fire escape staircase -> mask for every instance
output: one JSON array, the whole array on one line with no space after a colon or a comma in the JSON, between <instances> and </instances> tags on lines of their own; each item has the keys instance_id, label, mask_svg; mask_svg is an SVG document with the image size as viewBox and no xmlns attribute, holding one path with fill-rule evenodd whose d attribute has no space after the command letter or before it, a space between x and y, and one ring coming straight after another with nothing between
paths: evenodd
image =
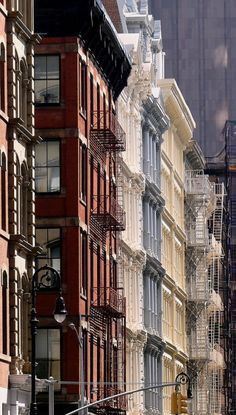
<instances>
[{"instance_id":1,"label":"fire escape staircase","mask_svg":"<svg viewBox=\"0 0 236 415\"><path fill-rule=\"evenodd\" d=\"M126 146L125 139L125 134L116 117L112 112L108 111L102 112L93 112L93 123L90 132L90 151L92 159L104 166L109 166L109 190L108 194L92 194L93 203L93 207L91 211L90 224L92 234L104 243L106 236L106 232L113 231L121 231L125 230L125 213L122 207L123 203L123 196L121 183L122 179L122 175L120 165L119 153L125 150Z\"/></svg>"}]
</instances>

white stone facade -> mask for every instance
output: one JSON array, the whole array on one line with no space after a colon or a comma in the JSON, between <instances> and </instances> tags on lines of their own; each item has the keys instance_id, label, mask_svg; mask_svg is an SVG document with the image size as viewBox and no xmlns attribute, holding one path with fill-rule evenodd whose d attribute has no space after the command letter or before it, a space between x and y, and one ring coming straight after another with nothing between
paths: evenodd
<instances>
[{"instance_id":1,"label":"white stone facade","mask_svg":"<svg viewBox=\"0 0 236 415\"><path fill-rule=\"evenodd\" d=\"M133 389L150 384L161 383L162 377L162 366L161 362L164 346L162 339L161 321L162 311L162 280L164 271L161 265L161 213L164 203L161 193L160 183L161 163L161 151L162 135L168 125L168 119L162 106L160 90L157 86L157 79L163 76L164 72L163 68L164 56L162 49L160 22L155 22L149 14L147 1L142 1L139 5L134 1L127 1L124 10L128 32L119 36L131 55L133 65L127 88L122 93L118 101L118 113L120 122L126 133L127 149L123 157L124 197L124 207L126 211L126 229L122 235L120 259L123 270L123 282L127 304L127 389ZM133 395L129 401L128 413L162 413L162 395L160 390Z\"/></svg>"}]
</instances>

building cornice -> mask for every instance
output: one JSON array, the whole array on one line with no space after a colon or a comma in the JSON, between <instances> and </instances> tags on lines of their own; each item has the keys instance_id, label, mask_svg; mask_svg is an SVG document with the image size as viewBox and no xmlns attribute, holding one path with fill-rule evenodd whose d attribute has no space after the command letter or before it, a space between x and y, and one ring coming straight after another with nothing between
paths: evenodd
<instances>
[{"instance_id":1,"label":"building cornice","mask_svg":"<svg viewBox=\"0 0 236 415\"><path fill-rule=\"evenodd\" d=\"M127 80L131 70L131 62L129 56L118 38L117 33L101 1L102 0L71 0L68 8L65 3L60 0L36 0L35 5L35 11L36 19L35 30L43 37L61 37L74 36L79 37L85 48L93 58L101 72L104 76L113 93L114 99L118 97L122 90L127 84Z\"/></svg>"},{"instance_id":2,"label":"building cornice","mask_svg":"<svg viewBox=\"0 0 236 415\"><path fill-rule=\"evenodd\" d=\"M187 146L189 141L192 137L194 128L197 127L191 113L179 88L175 80L173 79L162 79L158 81L158 85L161 89L165 105L165 110L171 121L176 128L180 139L185 147Z\"/></svg>"}]
</instances>

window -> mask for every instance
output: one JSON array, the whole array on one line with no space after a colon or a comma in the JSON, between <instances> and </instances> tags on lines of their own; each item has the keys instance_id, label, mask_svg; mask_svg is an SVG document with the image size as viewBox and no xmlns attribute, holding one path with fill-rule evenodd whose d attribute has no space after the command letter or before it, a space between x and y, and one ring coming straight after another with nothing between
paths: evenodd
<instances>
[{"instance_id":1,"label":"window","mask_svg":"<svg viewBox=\"0 0 236 415\"><path fill-rule=\"evenodd\" d=\"M44 329L38 328L37 334L36 351L36 357L37 365L36 370L38 378L43 379L47 379L51 376L55 379L61 379L60 370L60 356L61 352L60 343L60 329Z\"/></svg>"},{"instance_id":2,"label":"window","mask_svg":"<svg viewBox=\"0 0 236 415\"><path fill-rule=\"evenodd\" d=\"M2 281L2 352L3 354L7 354L8 337L7 324L7 317L8 319L7 312L7 289L8 285L7 274L4 270L3 272Z\"/></svg>"},{"instance_id":3,"label":"window","mask_svg":"<svg viewBox=\"0 0 236 415\"><path fill-rule=\"evenodd\" d=\"M21 229L20 227L21 234L27 237L28 231L28 183L29 185L26 166L23 164L21 168L22 183L21 184L21 195L20 199L21 207L20 205L21 217Z\"/></svg>"},{"instance_id":4,"label":"window","mask_svg":"<svg viewBox=\"0 0 236 415\"><path fill-rule=\"evenodd\" d=\"M87 110L87 67L85 62L81 60L80 63L80 110L83 115L86 116Z\"/></svg>"},{"instance_id":5,"label":"window","mask_svg":"<svg viewBox=\"0 0 236 415\"><path fill-rule=\"evenodd\" d=\"M6 61L5 52L5 47L3 43L1 43L0 50L0 109L3 111L5 111L5 71L5 59Z\"/></svg>"},{"instance_id":6,"label":"window","mask_svg":"<svg viewBox=\"0 0 236 415\"><path fill-rule=\"evenodd\" d=\"M86 201L87 195L87 149L85 145L81 144L80 147L80 196L83 201Z\"/></svg>"},{"instance_id":7,"label":"window","mask_svg":"<svg viewBox=\"0 0 236 415\"><path fill-rule=\"evenodd\" d=\"M28 71L26 63L24 60L21 60L20 65L20 71L18 75L19 91L19 112L20 118L24 121L25 125L26 127L27 125L27 106L28 96L27 98L28 92Z\"/></svg>"},{"instance_id":8,"label":"window","mask_svg":"<svg viewBox=\"0 0 236 415\"><path fill-rule=\"evenodd\" d=\"M93 84L93 76L94 75L90 74L90 113L91 125L93 125L94 121L94 101Z\"/></svg>"},{"instance_id":9,"label":"window","mask_svg":"<svg viewBox=\"0 0 236 415\"><path fill-rule=\"evenodd\" d=\"M41 143L36 146L36 168L35 172L36 188L36 192L40 193L45 192L49 193L60 192L60 142L55 140L51 140L49 141L45 141Z\"/></svg>"},{"instance_id":10,"label":"window","mask_svg":"<svg viewBox=\"0 0 236 415\"><path fill-rule=\"evenodd\" d=\"M7 205L6 190L6 157L4 153L2 155L1 178L1 215L2 225L1 223L2 229L6 231L6 214L7 208L6 203Z\"/></svg>"},{"instance_id":11,"label":"window","mask_svg":"<svg viewBox=\"0 0 236 415\"><path fill-rule=\"evenodd\" d=\"M60 272L60 243L61 238L60 235L60 229L56 228L36 228L36 244L40 246L43 250L42 254L37 257L37 268L39 268L46 265L51 266Z\"/></svg>"},{"instance_id":12,"label":"window","mask_svg":"<svg viewBox=\"0 0 236 415\"><path fill-rule=\"evenodd\" d=\"M88 253L87 244L87 235L85 232L81 231L81 290L82 294L86 295L87 293L87 257Z\"/></svg>"},{"instance_id":13,"label":"window","mask_svg":"<svg viewBox=\"0 0 236 415\"><path fill-rule=\"evenodd\" d=\"M59 104L60 100L60 57L57 55L39 55L35 57L35 100L36 104Z\"/></svg>"}]
</instances>

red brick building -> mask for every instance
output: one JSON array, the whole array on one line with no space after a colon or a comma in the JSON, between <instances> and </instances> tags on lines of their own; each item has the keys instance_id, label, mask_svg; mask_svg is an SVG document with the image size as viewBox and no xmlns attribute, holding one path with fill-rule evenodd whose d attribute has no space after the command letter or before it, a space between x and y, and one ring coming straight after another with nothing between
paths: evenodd
<instances>
[{"instance_id":1,"label":"red brick building","mask_svg":"<svg viewBox=\"0 0 236 415\"><path fill-rule=\"evenodd\" d=\"M7 127L8 121L7 112L7 72L6 55L7 45L6 22L6 11L2 3L0 6L0 67L0 198L1 202L0 209L0 412L3 403L7 401L8 378L10 363L10 352L8 339L9 337L9 302L8 298L9 286L9 269L8 246L9 241L8 216L8 200L7 202L8 188L7 168L8 156Z\"/></svg>"},{"instance_id":2,"label":"red brick building","mask_svg":"<svg viewBox=\"0 0 236 415\"><path fill-rule=\"evenodd\" d=\"M52 377L69 382L84 381L83 385L62 384L58 386L57 413L78 406L78 400L83 395L92 402L124 389L125 375L125 299L119 285L119 277L117 269L118 243L118 233L126 226L119 185L119 152L125 149L125 136L117 121L115 101L126 84L130 69L130 62L100 1L72 1L69 10L62 1L36 1L36 31L42 35L42 43L36 47L35 72L36 127L43 141L36 148L36 241L43 249L42 254L37 258L38 266L51 265L59 271L62 279L63 294L68 312L68 317L62 328L54 322L51 316L54 299L39 296L38 305L40 320L37 341L38 376L42 378ZM119 400L106 403L107 412L125 411L125 403ZM73 323L83 341L83 352L75 332L70 329L69 323Z\"/></svg>"}]
</instances>

